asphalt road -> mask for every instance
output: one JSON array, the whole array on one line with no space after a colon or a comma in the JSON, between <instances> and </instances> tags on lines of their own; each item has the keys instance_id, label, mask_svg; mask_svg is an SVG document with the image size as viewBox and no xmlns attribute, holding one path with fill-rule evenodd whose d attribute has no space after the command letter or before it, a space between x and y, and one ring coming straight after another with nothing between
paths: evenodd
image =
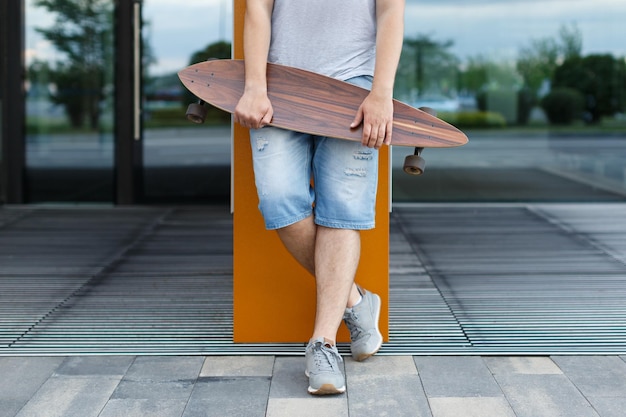
<instances>
[{"instance_id":1,"label":"asphalt road","mask_svg":"<svg viewBox=\"0 0 626 417\"><path fill-rule=\"evenodd\" d=\"M405 155L412 153L411 149L395 147L392 152L392 164L394 175L394 201L609 201L626 199L626 134L579 135L555 135L548 132L531 134L489 131L469 133L470 143L459 148L425 150L423 155L427 163L426 175L418 178L408 177L401 170ZM206 172L220 172L220 181L227 177L231 156L230 127L191 126L186 128L146 130L144 134L144 160L148 181L157 187L164 177L174 184L173 176L182 175L189 181L206 182ZM55 172L111 171L114 163L112 137L92 135L40 135L29 137L27 148L27 167L40 179ZM166 173L150 180L151 172Z\"/></svg>"}]
</instances>

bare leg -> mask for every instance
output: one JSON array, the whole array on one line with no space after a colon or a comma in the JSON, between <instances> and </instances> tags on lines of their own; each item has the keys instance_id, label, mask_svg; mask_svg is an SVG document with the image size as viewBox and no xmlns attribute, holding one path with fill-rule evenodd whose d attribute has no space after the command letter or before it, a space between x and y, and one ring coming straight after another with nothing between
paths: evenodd
<instances>
[{"instance_id":1,"label":"bare leg","mask_svg":"<svg viewBox=\"0 0 626 417\"><path fill-rule=\"evenodd\" d=\"M314 222L312 216L289 226L277 230L278 235L286 248L298 263L302 266L313 276L315 276L315 261L314 261L317 226Z\"/></svg>"},{"instance_id":2,"label":"bare leg","mask_svg":"<svg viewBox=\"0 0 626 417\"><path fill-rule=\"evenodd\" d=\"M316 317L313 338L324 337L334 342L346 308L352 289L355 288L354 277L358 266L360 254L360 235L358 231L341 229L335 229L318 226L315 250L315 261L317 300Z\"/></svg>"},{"instance_id":3,"label":"bare leg","mask_svg":"<svg viewBox=\"0 0 626 417\"><path fill-rule=\"evenodd\" d=\"M339 237L344 234L347 236L356 235L356 264L350 269L355 269L349 275L351 283L353 281L359 257L360 247L360 236L357 232L349 230L331 229L319 227L315 224L312 216L301 221L281 229L277 231L280 238L286 248L290 253L311 275L316 276L316 281L319 288L319 280L316 275L316 261L317 251L320 251L319 255L321 263L330 266L329 261L324 260L327 252L333 253L336 249L330 247L332 245L339 246L338 251L334 253L341 259L349 260L344 254L343 249L349 249L349 242L344 243L340 242L337 244L326 238L337 232ZM360 294L355 284L352 283L347 303L343 306L352 307L360 298ZM322 236L322 240L318 242L318 236Z\"/></svg>"}]
</instances>

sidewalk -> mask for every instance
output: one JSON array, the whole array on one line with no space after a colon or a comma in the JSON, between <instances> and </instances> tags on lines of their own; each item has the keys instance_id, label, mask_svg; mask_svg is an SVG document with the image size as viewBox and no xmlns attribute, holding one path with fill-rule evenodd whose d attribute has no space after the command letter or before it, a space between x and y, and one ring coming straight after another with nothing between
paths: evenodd
<instances>
[{"instance_id":1,"label":"sidewalk","mask_svg":"<svg viewBox=\"0 0 626 417\"><path fill-rule=\"evenodd\" d=\"M553 417L624 417L626 399L626 203L609 204L429 205L396 205L392 214L390 268L390 340L377 356L361 364L344 355L347 394L321 399L307 395L302 344L245 345L232 343L232 254L230 250L231 217L224 207L0 207L0 417L91 417L310 416Z\"/></svg>"},{"instance_id":2,"label":"sidewalk","mask_svg":"<svg viewBox=\"0 0 626 417\"><path fill-rule=\"evenodd\" d=\"M623 417L626 409L626 357L615 356L497 357L455 356L378 356L360 364L346 357L347 393L339 396L313 397L306 392L307 380L303 373L304 358L295 356L90 356L86 357L0 357L0 417L147 417L320 417L418 416L447 417Z\"/></svg>"}]
</instances>

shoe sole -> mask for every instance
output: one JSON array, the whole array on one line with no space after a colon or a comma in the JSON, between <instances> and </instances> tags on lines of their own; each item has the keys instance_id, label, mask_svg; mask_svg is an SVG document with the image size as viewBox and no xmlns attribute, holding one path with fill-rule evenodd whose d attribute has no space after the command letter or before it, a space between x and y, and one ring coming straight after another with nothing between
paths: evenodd
<instances>
[{"instance_id":1,"label":"shoe sole","mask_svg":"<svg viewBox=\"0 0 626 417\"><path fill-rule=\"evenodd\" d=\"M332 384L323 384L320 388L316 389L315 389L309 386L308 388L308 392L313 395L328 395L341 394L345 392L345 386L338 388L337 388Z\"/></svg>"},{"instance_id":2,"label":"shoe sole","mask_svg":"<svg viewBox=\"0 0 626 417\"><path fill-rule=\"evenodd\" d=\"M376 300L377 306L375 310L375 317L376 329L377 335L379 339L379 342L376 348L371 352L366 353L362 353L356 356L353 356L353 359L359 362L361 362L373 356L382 348L383 338L378 326L380 317L381 305L381 301L380 297L376 294L372 294L374 299Z\"/></svg>"},{"instance_id":3,"label":"shoe sole","mask_svg":"<svg viewBox=\"0 0 626 417\"><path fill-rule=\"evenodd\" d=\"M308 392L313 395L327 395L340 394L344 393L346 389L345 385L337 389L333 384L323 384L319 389L315 389L310 386L308 388ZM309 379L309 374L308 370L305 370L305 376Z\"/></svg>"}]
</instances>

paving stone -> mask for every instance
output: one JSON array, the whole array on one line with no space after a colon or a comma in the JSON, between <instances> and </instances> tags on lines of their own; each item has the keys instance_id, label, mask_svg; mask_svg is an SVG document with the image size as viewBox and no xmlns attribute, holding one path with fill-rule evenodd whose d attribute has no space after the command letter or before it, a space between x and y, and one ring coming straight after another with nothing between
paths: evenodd
<instances>
[{"instance_id":1,"label":"paving stone","mask_svg":"<svg viewBox=\"0 0 626 417\"><path fill-rule=\"evenodd\" d=\"M125 376L124 380L141 381L156 381L167 382L183 380L194 380L198 377L204 361L204 357L198 356L141 356L136 358L134 362L128 370Z\"/></svg>"},{"instance_id":2,"label":"paving stone","mask_svg":"<svg viewBox=\"0 0 626 417\"><path fill-rule=\"evenodd\" d=\"M503 373L494 375L513 409L517 417L532 417L539 416L562 417L599 417L591 405L565 375L550 375L508 374Z\"/></svg>"},{"instance_id":3,"label":"paving stone","mask_svg":"<svg viewBox=\"0 0 626 417\"><path fill-rule=\"evenodd\" d=\"M516 417L506 400L501 397L463 397L459 398L447 397L430 398L430 403L433 417ZM542 417L548 417L548 415L539 415Z\"/></svg>"},{"instance_id":4,"label":"paving stone","mask_svg":"<svg viewBox=\"0 0 626 417\"><path fill-rule=\"evenodd\" d=\"M123 379L119 384L111 396L112 399L142 399L155 401L160 399L175 400L179 400L186 399L190 396L196 382L195 379L172 381L151 381L149 380L135 381Z\"/></svg>"},{"instance_id":5,"label":"paving stone","mask_svg":"<svg viewBox=\"0 0 626 417\"><path fill-rule=\"evenodd\" d=\"M56 376L48 379L32 398L20 411L16 417L95 417L99 415L119 382L120 378L109 376L86 377L82 376Z\"/></svg>"},{"instance_id":6,"label":"paving stone","mask_svg":"<svg viewBox=\"0 0 626 417\"><path fill-rule=\"evenodd\" d=\"M124 376L112 396L112 399L155 400L184 400L188 399L197 380L204 358L200 357L186 356L181 357L173 356L143 356L137 357Z\"/></svg>"},{"instance_id":7,"label":"paving stone","mask_svg":"<svg viewBox=\"0 0 626 417\"><path fill-rule=\"evenodd\" d=\"M270 398L267 409L266 417L318 417L322 416L345 417L349 417L347 402L345 394L334 396L321 396L317 397L309 395L307 398Z\"/></svg>"},{"instance_id":8,"label":"paving stone","mask_svg":"<svg viewBox=\"0 0 626 417\"><path fill-rule=\"evenodd\" d=\"M59 357L1 357L0 362L0 417L14 416L31 398L35 393L62 363L64 359Z\"/></svg>"},{"instance_id":9,"label":"paving stone","mask_svg":"<svg viewBox=\"0 0 626 417\"><path fill-rule=\"evenodd\" d=\"M274 356L208 356L205 359L202 369L200 373L200 377L219 377L230 376L234 377L251 376L264 376L271 377L273 372L274 362Z\"/></svg>"},{"instance_id":10,"label":"paving stone","mask_svg":"<svg viewBox=\"0 0 626 417\"><path fill-rule=\"evenodd\" d=\"M378 356L361 363L348 359L345 363L347 379L349 414L361 417L387 416L402 417L431 417L428 403L413 360L410 356Z\"/></svg>"},{"instance_id":11,"label":"paving stone","mask_svg":"<svg viewBox=\"0 0 626 417\"><path fill-rule=\"evenodd\" d=\"M271 390L270 394L270 398L310 398L310 394L307 392L308 384L308 379L305 374L305 360L303 356L298 357L277 357L275 361Z\"/></svg>"},{"instance_id":12,"label":"paving stone","mask_svg":"<svg viewBox=\"0 0 626 417\"><path fill-rule=\"evenodd\" d=\"M589 397L587 398L597 412L601 417L623 417L626 413L626 396L619 397Z\"/></svg>"},{"instance_id":13,"label":"paving stone","mask_svg":"<svg viewBox=\"0 0 626 417\"><path fill-rule=\"evenodd\" d=\"M427 356L414 356L414 360L424 387L427 397L499 397L503 394L481 357L470 357L466 356L454 357L443 356L439 357Z\"/></svg>"},{"instance_id":14,"label":"paving stone","mask_svg":"<svg viewBox=\"0 0 626 417\"><path fill-rule=\"evenodd\" d=\"M264 377L253 377L217 378L200 378L195 386L184 413L182 417L265 417L270 387L270 378Z\"/></svg>"},{"instance_id":15,"label":"paving stone","mask_svg":"<svg viewBox=\"0 0 626 417\"><path fill-rule=\"evenodd\" d=\"M626 397L626 363L617 356L556 356L552 358L565 374L582 393L588 397Z\"/></svg>"},{"instance_id":16,"label":"paving stone","mask_svg":"<svg viewBox=\"0 0 626 417\"><path fill-rule=\"evenodd\" d=\"M135 358L134 356L80 356L76 357L68 357L55 372L56 375L105 375L118 376L122 377L127 371Z\"/></svg>"},{"instance_id":17,"label":"paving stone","mask_svg":"<svg viewBox=\"0 0 626 417\"><path fill-rule=\"evenodd\" d=\"M524 374L543 375L562 374L561 369L548 357L485 357L483 359L486 364L493 374Z\"/></svg>"},{"instance_id":18,"label":"paving stone","mask_svg":"<svg viewBox=\"0 0 626 417\"><path fill-rule=\"evenodd\" d=\"M106 405L99 417L180 417L183 413L188 400L181 400L125 399L112 399Z\"/></svg>"},{"instance_id":19,"label":"paving stone","mask_svg":"<svg viewBox=\"0 0 626 417\"><path fill-rule=\"evenodd\" d=\"M357 362L348 357L344 360L346 371L351 377L379 375L393 376L410 375L417 375L418 373L415 363L412 356L374 356L362 362Z\"/></svg>"}]
</instances>

